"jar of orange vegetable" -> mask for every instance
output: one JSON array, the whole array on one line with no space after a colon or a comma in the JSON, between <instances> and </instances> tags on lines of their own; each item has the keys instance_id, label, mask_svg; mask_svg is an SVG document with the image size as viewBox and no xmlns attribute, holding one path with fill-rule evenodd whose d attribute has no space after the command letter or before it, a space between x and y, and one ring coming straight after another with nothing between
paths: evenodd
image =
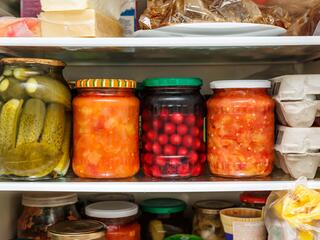
<instances>
[{"instance_id":1,"label":"jar of orange vegetable","mask_svg":"<svg viewBox=\"0 0 320 240\"><path fill-rule=\"evenodd\" d=\"M217 81L211 82L210 87L214 90L214 95L207 101L208 113L208 159L211 171L214 174L225 177L241 177L264 176L269 175L272 170L274 159L274 102L267 92L271 85L269 81L259 80L236 80L232 81Z\"/></svg>"},{"instance_id":2,"label":"jar of orange vegetable","mask_svg":"<svg viewBox=\"0 0 320 240\"><path fill-rule=\"evenodd\" d=\"M138 131L139 113L139 101L134 94L134 90L136 86L136 82L132 80L108 79L89 79L87 80L80 80L76 82L77 95L73 101L74 129L73 134L74 138L73 157L73 170L79 177L92 178L126 178L135 175L139 169L139 150L138 141L139 135Z\"/></svg>"},{"instance_id":3,"label":"jar of orange vegetable","mask_svg":"<svg viewBox=\"0 0 320 240\"><path fill-rule=\"evenodd\" d=\"M139 209L137 204L129 202L123 201L106 201L92 204L87 206L85 210L87 216L93 219L103 222L106 226L107 230L106 239L109 240L140 240L140 225L137 220L138 216Z\"/></svg>"}]
</instances>

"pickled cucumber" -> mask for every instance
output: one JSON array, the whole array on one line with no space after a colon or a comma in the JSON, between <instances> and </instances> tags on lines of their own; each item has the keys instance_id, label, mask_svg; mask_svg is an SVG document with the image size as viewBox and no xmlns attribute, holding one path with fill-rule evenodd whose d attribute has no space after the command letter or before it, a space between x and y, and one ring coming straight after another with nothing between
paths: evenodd
<instances>
[{"instance_id":1,"label":"pickled cucumber","mask_svg":"<svg viewBox=\"0 0 320 240\"><path fill-rule=\"evenodd\" d=\"M3 75L8 77L13 76L13 71L15 67L13 66L5 66L4 68Z\"/></svg>"},{"instance_id":2,"label":"pickled cucumber","mask_svg":"<svg viewBox=\"0 0 320 240\"><path fill-rule=\"evenodd\" d=\"M57 150L60 150L64 139L66 116L65 108L62 104L52 103L48 105L44 125L43 131L41 136L41 140L40 142L51 146Z\"/></svg>"},{"instance_id":3,"label":"pickled cucumber","mask_svg":"<svg viewBox=\"0 0 320 240\"><path fill-rule=\"evenodd\" d=\"M58 103L62 104L68 108L69 109L71 109L71 94L69 88L59 81L49 77L43 76L36 76L28 79L26 83L26 90L28 94L32 97L41 99L46 102L49 103Z\"/></svg>"},{"instance_id":4,"label":"pickled cucumber","mask_svg":"<svg viewBox=\"0 0 320 240\"><path fill-rule=\"evenodd\" d=\"M23 103L23 100L13 99L12 99L3 105L1 112L0 119L0 153L3 153L8 150L15 147L16 143L16 141L17 129L21 112Z\"/></svg>"},{"instance_id":5,"label":"pickled cucumber","mask_svg":"<svg viewBox=\"0 0 320 240\"><path fill-rule=\"evenodd\" d=\"M71 139L72 121L70 113L66 114L65 130L64 137L61 150L62 152L62 156L57 166L55 167L54 172L59 176L63 176L67 173L70 163L70 145Z\"/></svg>"},{"instance_id":6,"label":"pickled cucumber","mask_svg":"<svg viewBox=\"0 0 320 240\"><path fill-rule=\"evenodd\" d=\"M39 178L44 177L52 173L54 168L57 164L62 155L62 152L53 150L51 146L43 143L30 143L22 145L10 150L4 154L4 160L2 166L6 175L13 175L23 177L30 177Z\"/></svg>"},{"instance_id":7,"label":"pickled cucumber","mask_svg":"<svg viewBox=\"0 0 320 240\"><path fill-rule=\"evenodd\" d=\"M42 74L38 71L32 70L33 69L21 68L15 68L13 71L13 76L18 80L22 81L26 81L29 77L36 76Z\"/></svg>"},{"instance_id":8,"label":"pickled cucumber","mask_svg":"<svg viewBox=\"0 0 320 240\"><path fill-rule=\"evenodd\" d=\"M17 142L17 146L28 143L37 142L39 139L42 132L45 117L46 113L46 107L44 102L38 99L29 99L24 105L20 120L18 135Z\"/></svg>"},{"instance_id":9,"label":"pickled cucumber","mask_svg":"<svg viewBox=\"0 0 320 240\"><path fill-rule=\"evenodd\" d=\"M25 98L26 97L26 93L24 89L24 86L19 81L12 77L7 77L3 79L2 79L0 83L0 94L4 100L7 100L12 98L21 99Z\"/></svg>"},{"instance_id":10,"label":"pickled cucumber","mask_svg":"<svg viewBox=\"0 0 320 240\"><path fill-rule=\"evenodd\" d=\"M163 240L165 236L165 231L162 222L158 220L151 220L149 224L149 233L150 233L153 240Z\"/></svg>"}]
</instances>

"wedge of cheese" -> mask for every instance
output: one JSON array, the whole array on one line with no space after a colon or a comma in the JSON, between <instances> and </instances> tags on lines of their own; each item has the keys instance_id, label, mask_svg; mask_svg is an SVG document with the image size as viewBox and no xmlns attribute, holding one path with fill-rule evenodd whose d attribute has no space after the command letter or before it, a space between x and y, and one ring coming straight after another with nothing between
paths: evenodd
<instances>
[{"instance_id":1,"label":"wedge of cheese","mask_svg":"<svg viewBox=\"0 0 320 240\"><path fill-rule=\"evenodd\" d=\"M93 9L102 13L106 15L111 16L117 19L121 18L120 17L122 6L123 5L125 1L123 0L41 0L42 11L48 12L49 11L71 11L80 10Z\"/></svg>"},{"instance_id":2,"label":"wedge of cheese","mask_svg":"<svg viewBox=\"0 0 320 240\"><path fill-rule=\"evenodd\" d=\"M42 37L119 37L123 36L123 30L118 20L100 13L92 9L86 9L88 10L72 11L48 12L42 12L39 16L41 23Z\"/></svg>"}]
</instances>

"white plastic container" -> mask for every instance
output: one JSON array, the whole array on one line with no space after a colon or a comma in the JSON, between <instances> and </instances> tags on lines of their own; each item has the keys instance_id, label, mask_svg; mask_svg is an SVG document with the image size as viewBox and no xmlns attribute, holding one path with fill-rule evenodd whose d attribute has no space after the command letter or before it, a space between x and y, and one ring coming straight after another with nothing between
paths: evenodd
<instances>
[{"instance_id":1,"label":"white plastic container","mask_svg":"<svg viewBox=\"0 0 320 240\"><path fill-rule=\"evenodd\" d=\"M278 130L276 143L275 148L278 151L285 154L290 153L306 153L315 151L320 150L320 127L308 128L294 128L283 126L278 126L277 130Z\"/></svg>"},{"instance_id":2,"label":"white plastic container","mask_svg":"<svg viewBox=\"0 0 320 240\"><path fill-rule=\"evenodd\" d=\"M278 161L279 161L281 169L287 174L290 174L293 178L306 177L312 179L315 177L318 167L320 163L320 153L316 153L294 154L284 154L277 151L276 152L276 156Z\"/></svg>"},{"instance_id":3,"label":"white plastic container","mask_svg":"<svg viewBox=\"0 0 320 240\"><path fill-rule=\"evenodd\" d=\"M311 127L314 123L317 117L319 117L320 109L320 101L316 100L310 100L294 101L282 102L276 99L276 110L278 117L278 119L282 125L298 128L306 128Z\"/></svg>"},{"instance_id":4,"label":"white plastic container","mask_svg":"<svg viewBox=\"0 0 320 240\"><path fill-rule=\"evenodd\" d=\"M288 75L282 76L272 79L273 85L272 90L272 94L274 98L280 101L299 100L303 100L307 99L311 95L316 95L320 94L320 75L314 74L309 74L307 75Z\"/></svg>"}]
</instances>

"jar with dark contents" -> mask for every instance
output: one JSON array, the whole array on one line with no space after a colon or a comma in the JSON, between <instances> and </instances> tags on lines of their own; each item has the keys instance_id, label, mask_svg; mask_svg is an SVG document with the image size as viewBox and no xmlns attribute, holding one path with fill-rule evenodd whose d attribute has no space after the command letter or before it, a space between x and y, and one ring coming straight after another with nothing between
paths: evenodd
<instances>
[{"instance_id":1,"label":"jar with dark contents","mask_svg":"<svg viewBox=\"0 0 320 240\"><path fill-rule=\"evenodd\" d=\"M159 198L155 199L150 199L143 201L141 205L142 213L141 225L142 227L142 239L147 240L162 240L168 237L173 235L178 234L188 233L188 222L184 216L184 212L186 208L186 204L182 201L177 199L163 198Z\"/></svg>"},{"instance_id":2,"label":"jar with dark contents","mask_svg":"<svg viewBox=\"0 0 320 240\"><path fill-rule=\"evenodd\" d=\"M47 231L48 227L58 222L76 220L80 218L75 206L77 199L77 195L72 193L68 194L52 193L35 193L31 194L27 194L23 195L22 204L24 206L23 211L18 221L17 234L19 238L28 239L44 240L48 239L47 236Z\"/></svg>"},{"instance_id":3,"label":"jar with dark contents","mask_svg":"<svg viewBox=\"0 0 320 240\"><path fill-rule=\"evenodd\" d=\"M61 222L56 224L52 226L48 229L48 239L53 240L105 240L105 228L104 224L98 221L90 220L76 220L78 221Z\"/></svg>"},{"instance_id":4,"label":"jar with dark contents","mask_svg":"<svg viewBox=\"0 0 320 240\"><path fill-rule=\"evenodd\" d=\"M235 204L228 202L224 201L210 200L197 201L193 206L194 211L193 226L193 234L200 236L204 240L224 240L224 233L222 224L220 220L220 210L227 208L233 207Z\"/></svg>"},{"instance_id":5,"label":"jar with dark contents","mask_svg":"<svg viewBox=\"0 0 320 240\"><path fill-rule=\"evenodd\" d=\"M140 240L140 224L137 222L139 209L137 204L129 202L121 201L106 201L92 204L86 207L86 210L85 210L87 217L103 222L106 226L107 230L106 237L107 240Z\"/></svg>"},{"instance_id":6,"label":"jar with dark contents","mask_svg":"<svg viewBox=\"0 0 320 240\"><path fill-rule=\"evenodd\" d=\"M266 204L267 198L269 197L270 193L269 191L261 191L257 192L243 192L240 196L240 200L242 204L242 206L248 208L263 209L263 208Z\"/></svg>"},{"instance_id":7,"label":"jar with dark contents","mask_svg":"<svg viewBox=\"0 0 320 240\"><path fill-rule=\"evenodd\" d=\"M204 118L205 114L204 99L200 93L200 89L202 85L202 80L197 78L154 78L144 80L144 97L142 103L142 156L143 171L146 176L162 178L181 178L199 176L202 172L204 164L206 161L204 137Z\"/></svg>"}]
</instances>

